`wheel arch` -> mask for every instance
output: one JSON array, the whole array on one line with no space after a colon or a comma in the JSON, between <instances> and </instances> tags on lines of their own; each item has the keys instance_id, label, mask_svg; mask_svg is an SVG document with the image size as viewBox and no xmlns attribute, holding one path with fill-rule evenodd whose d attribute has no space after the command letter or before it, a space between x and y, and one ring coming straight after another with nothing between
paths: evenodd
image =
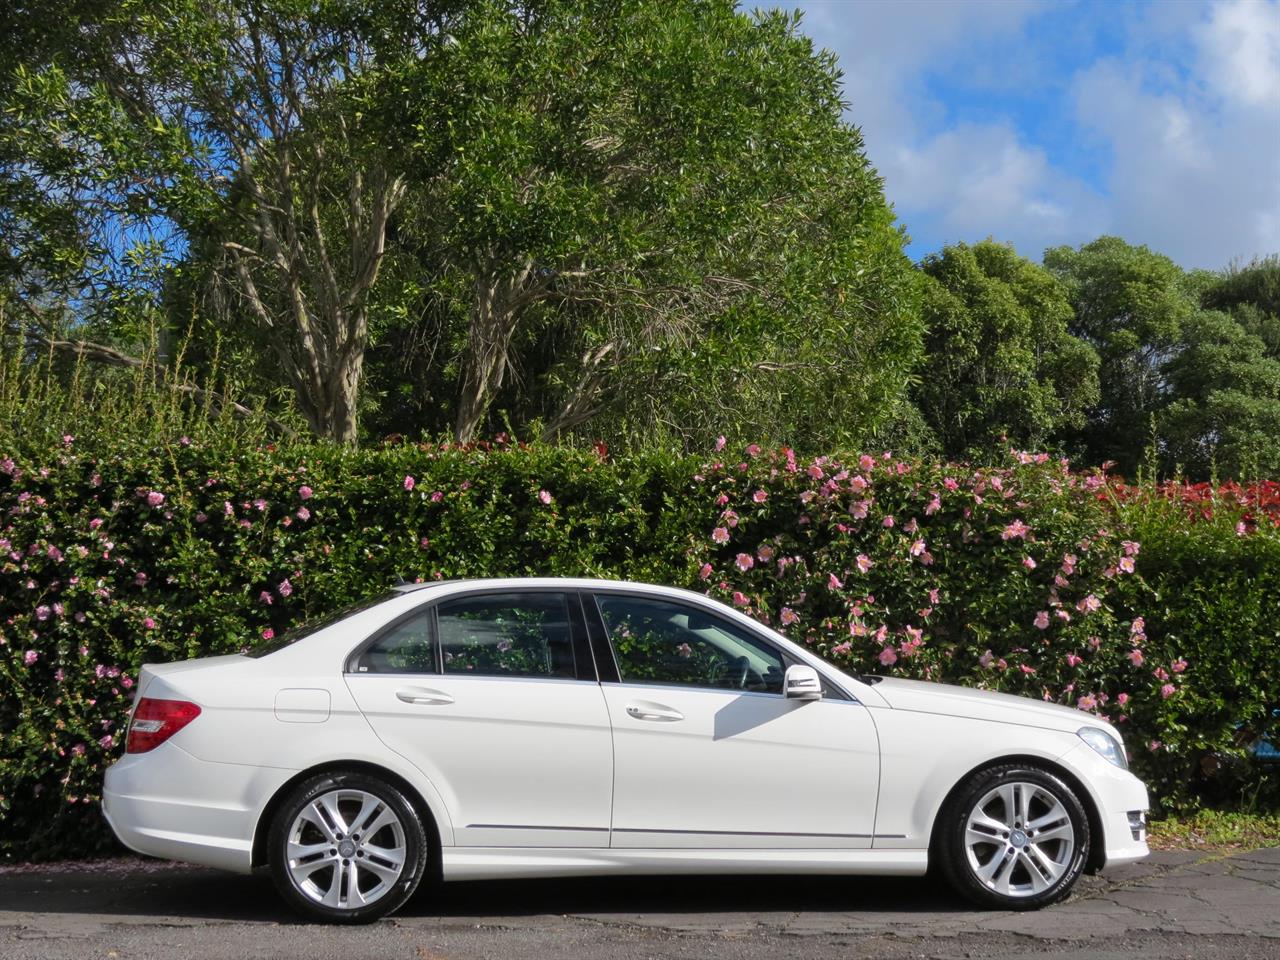
<instances>
[{"instance_id":1,"label":"wheel arch","mask_svg":"<svg viewBox=\"0 0 1280 960\"><path fill-rule=\"evenodd\" d=\"M1096 873L1105 865L1106 849L1104 828L1096 799L1080 778L1068 768L1057 762L1032 754L1012 754L986 760L969 770L956 780L934 812L929 834L929 849L931 860L940 840L940 828L941 814L959 791L975 776L989 769L1010 764L1023 764L1041 769L1061 779L1076 795L1084 808L1088 822L1091 840L1088 858L1085 865L1086 872Z\"/></svg>"},{"instance_id":2,"label":"wheel arch","mask_svg":"<svg viewBox=\"0 0 1280 960\"><path fill-rule=\"evenodd\" d=\"M317 764L299 772L278 787L263 808L256 822L252 843L251 866L255 869L266 867L268 863L268 840L272 822L285 798L303 781L326 773L349 772L363 774L381 779L401 792L411 805L421 821L428 843L428 880L441 877L441 856L442 844L439 826L435 815L426 799L416 787L402 776L384 766L366 761L335 760Z\"/></svg>"}]
</instances>

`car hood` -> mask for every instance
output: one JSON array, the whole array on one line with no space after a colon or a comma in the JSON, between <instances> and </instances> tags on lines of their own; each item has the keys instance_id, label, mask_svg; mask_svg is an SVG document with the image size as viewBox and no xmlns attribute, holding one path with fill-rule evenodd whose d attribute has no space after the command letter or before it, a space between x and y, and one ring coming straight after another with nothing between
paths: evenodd
<instances>
[{"instance_id":1,"label":"car hood","mask_svg":"<svg viewBox=\"0 0 1280 960\"><path fill-rule=\"evenodd\" d=\"M1110 729L1111 725L1095 716L1073 708L1014 695L937 683L886 677L875 684L874 688L893 709L1033 726L1075 733L1083 725L1094 725Z\"/></svg>"}]
</instances>

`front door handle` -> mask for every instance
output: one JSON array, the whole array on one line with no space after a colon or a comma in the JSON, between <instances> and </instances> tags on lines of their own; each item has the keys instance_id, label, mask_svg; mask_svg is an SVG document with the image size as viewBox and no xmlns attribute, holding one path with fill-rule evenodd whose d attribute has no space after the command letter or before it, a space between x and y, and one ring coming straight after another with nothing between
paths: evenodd
<instances>
[{"instance_id":1,"label":"front door handle","mask_svg":"<svg viewBox=\"0 0 1280 960\"><path fill-rule=\"evenodd\" d=\"M428 688L403 688L396 691L396 697L402 702L419 705L447 705L455 702L453 697L444 692Z\"/></svg>"},{"instance_id":2,"label":"front door handle","mask_svg":"<svg viewBox=\"0 0 1280 960\"><path fill-rule=\"evenodd\" d=\"M656 703L642 701L628 704L625 708L626 713L633 718L640 720L663 722L670 722L684 720L684 715L675 709Z\"/></svg>"}]
</instances>

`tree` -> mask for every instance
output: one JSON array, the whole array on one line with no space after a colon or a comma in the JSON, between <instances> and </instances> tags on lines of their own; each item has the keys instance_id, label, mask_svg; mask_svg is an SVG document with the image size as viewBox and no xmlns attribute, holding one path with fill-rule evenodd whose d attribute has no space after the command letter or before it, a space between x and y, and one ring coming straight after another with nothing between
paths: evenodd
<instances>
[{"instance_id":1,"label":"tree","mask_svg":"<svg viewBox=\"0 0 1280 960\"><path fill-rule=\"evenodd\" d=\"M453 384L454 403L421 403L452 411L457 438L466 441L494 422L542 423L546 438L587 427L616 434L666 432L688 442L723 430L866 434L901 387L918 346L910 272L892 216L856 131L843 120L837 71L829 54L816 54L791 15L739 13L728 0L683 0L672 2L474 3L451 28L447 49L385 76L390 92L380 98L412 183L396 239L422 264L424 342L440 379ZM770 415L734 415L751 406Z\"/></svg>"},{"instance_id":2,"label":"tree","mask_svg":"<svg viewBox=\"0 0 1280 960\"><path fill-rule=\"evenodd\" d=\"M1160 419L1166 466L1199 478L1213 473L1240 478L1274 477L1280 469L1280 259L1269 257L1206 279L1199 297L1206 308L1184 325L1179 351L1164 367L1171 402Z\"/></svg>"},{"instance_id":3,"label":"tree","mask_svg":"<svg viewBox=\"0 0 1280 960\"><path fill-rule=\"evenodd\" d=\"M925 258L921 265L926 348L913 395L946 457L990 458L1013 444L1026 449L1059 444L1085 425L1085 413L1098 399L1098 356L1091 346L1068 333L1074 314L1065 289L1049 272L1016 254L1012 247L988 240L974 245L957 244Z\"/></svg>"},{"instance_id":4,"label":"tree","mask_svg":"<svg viewBox=\"0 0 1280 960\"><path fill-rule=\"evenodd\" d=\"M1100 399L1083 434L1090 462L1114 461L1125 473L1135 470L1152 438L1153 421L1168 399L1163 377L1164 366L1177 351L1182 327L1197 307L1184 272L1168 258L1115 237L1102 237L1075 250L1066 246L1045 251L1044 266L1065 284L1076 314L1071 332L1095 347L1100 357Z\"/></svg>"}]
</instances>

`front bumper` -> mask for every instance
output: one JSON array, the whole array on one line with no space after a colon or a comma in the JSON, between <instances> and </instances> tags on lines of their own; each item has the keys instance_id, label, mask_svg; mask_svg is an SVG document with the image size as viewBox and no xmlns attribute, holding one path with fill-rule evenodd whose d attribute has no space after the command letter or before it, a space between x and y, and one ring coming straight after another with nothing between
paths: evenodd
<instances>
[{"instance_id":1,"label":"front bumper","mask_svg":"<svg viewBox=\"0 0 1280 960\"><path fill-rule=\"evenodd\" d=\"M1146 830L1146 815L1149 805L1147 788L1136 776L1106 760L1082 742L1060 759L1076 773L1089 791L1102 828L1102 836L1093 839L1096 851L1093 866L1098 870L1137 861L1149 855Z\"/></svg>"}]
</instances>

